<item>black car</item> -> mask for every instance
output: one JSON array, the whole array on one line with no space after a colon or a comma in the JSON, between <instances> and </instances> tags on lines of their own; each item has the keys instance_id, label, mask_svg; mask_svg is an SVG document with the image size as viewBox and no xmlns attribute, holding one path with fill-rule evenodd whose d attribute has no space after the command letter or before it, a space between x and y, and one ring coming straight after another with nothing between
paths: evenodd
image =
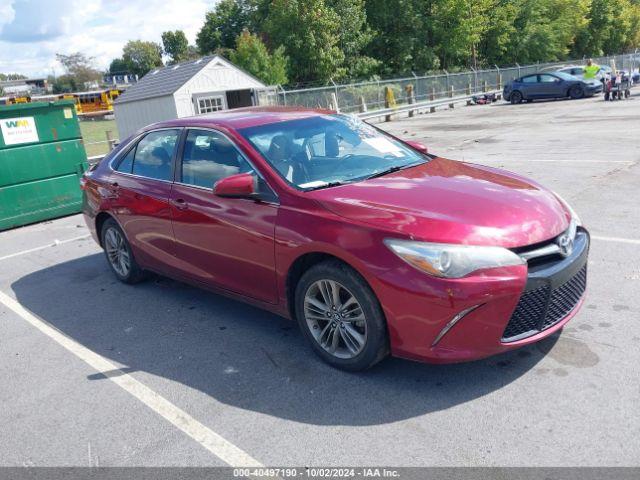
<instances>
[{"instance_id":1,"label":"black car","mask_svg":"<svg viewBox=\"0 0 640 480\"><path fill-rule=\"evenodd\" d=\"M603 86L601 82L597 80L582 80L568 74L560 72L546 73L547 72L527 75L509 82L504 88L503 95L505 100L515 104L521 103L523 100L529 102L536 99L565 98L569 97L575 99L591 96L602 92Z\"/></svg>"}]
</instances>

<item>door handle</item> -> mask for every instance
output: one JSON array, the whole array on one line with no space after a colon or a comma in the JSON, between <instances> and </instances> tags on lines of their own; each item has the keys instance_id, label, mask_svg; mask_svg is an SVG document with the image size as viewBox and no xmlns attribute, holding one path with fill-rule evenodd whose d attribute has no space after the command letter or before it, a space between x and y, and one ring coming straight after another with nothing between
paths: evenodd
<instances>
[{"instance_id":1,"label":"door handle","mask_svg":"<svg viewBox=\"0 0 640 480\"><path fill-rule=\"evenodd\" d=\"M180 210L184 210L188 209L188 204L184 199L180 198L176 199L173 199L171 203L176 209Z\"/></svg>"}]
</instances>

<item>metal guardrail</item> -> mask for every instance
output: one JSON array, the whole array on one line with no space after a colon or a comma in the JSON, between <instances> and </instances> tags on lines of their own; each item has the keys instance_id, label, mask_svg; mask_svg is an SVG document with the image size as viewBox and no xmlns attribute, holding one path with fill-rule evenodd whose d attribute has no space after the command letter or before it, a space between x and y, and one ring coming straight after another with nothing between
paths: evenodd
<instances>
[{"instance_id":1,"label":"metal guardrail","mask_svg":"<svg viewBox=\"0 0 640 480\"><path fill-rule=\"evenodd\" d=\"M439 107L453 105L461 103L469 103L473 98L483 94L500 94L501 90L493 90L487 92L477 93L473 94L440 99L401 105L396 107L375 110L356 114L359 118L365 120L389 116L391 115L403 113L418 112L419 110L432 109Z\"/></svg>"}]
</instances>

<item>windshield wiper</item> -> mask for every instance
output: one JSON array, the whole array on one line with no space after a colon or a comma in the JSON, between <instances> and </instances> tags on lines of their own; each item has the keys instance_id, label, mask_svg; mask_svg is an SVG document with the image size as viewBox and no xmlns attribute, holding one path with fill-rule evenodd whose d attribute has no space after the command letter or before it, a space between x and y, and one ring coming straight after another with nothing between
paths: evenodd
<instances>
[{"instance_id":1,"label":"windshield wiper","mask_svg":"<svg viewBox=\"0 0 640 480\"><path fill-rule=\"evenodd\" d=\"M384 176L398 171L416 166L426 162L415 162L400 166L394 166L382 171L375 173L365 178L368 180Z\"/></svg>"},{"instance_id":2,"label":"windshield wiper","mask_svg":"<svg viewBox=\"0 0 640 480\"><path fill-rule=\"evenodd\" d=\"M344 182L334 181L335 182L331 182L316 186L305 189L305 191L311 191L333 187L342 185L346 184Z\"/></svg>"}]
</instances>

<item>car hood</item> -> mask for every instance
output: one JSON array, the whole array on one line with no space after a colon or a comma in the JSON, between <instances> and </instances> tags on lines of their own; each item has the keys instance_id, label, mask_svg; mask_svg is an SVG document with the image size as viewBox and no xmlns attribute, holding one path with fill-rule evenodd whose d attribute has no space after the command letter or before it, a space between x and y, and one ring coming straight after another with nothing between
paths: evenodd
<instances>
[{"instance_id":1,"label":"car hood","mask_svg":"<svg viewBox=\"0 0 640 480\"><path fill-rule=\"evenodd\" d=\"M476 245L497 245L505 247L516 247L534 244L555 237L567 229L570 221L570 213L552 192L529 180L502 170L439 158L435 158L427 163L378 178L331 188L309 192L310 196L333 213L356 222L363 222L397 234L405 238L434 242Z\"/></svg>"}]
</instances>

